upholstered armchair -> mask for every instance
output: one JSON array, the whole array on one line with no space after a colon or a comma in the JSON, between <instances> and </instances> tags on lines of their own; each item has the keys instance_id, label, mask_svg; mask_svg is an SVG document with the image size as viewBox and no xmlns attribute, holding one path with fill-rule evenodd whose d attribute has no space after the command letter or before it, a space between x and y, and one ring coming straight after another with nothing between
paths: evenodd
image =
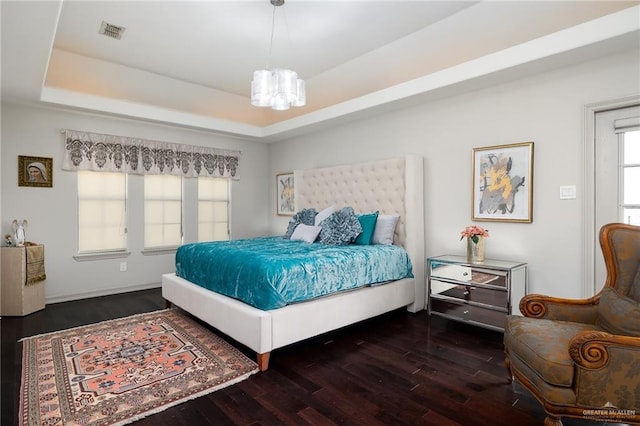
<instances>
[{"instance_id":1,"label":"upholstered armchair","mask_svg":"<svg viewBox=\"0 0 640 426\"><path fill-rule=\"evenodd\" d=\"M544 425L562 425L561 417L574 417L609 422L640 423L640 227L616 223L603 226L599 236L607 270L606 283L599 293L588 299L574 300L531 294L521 300L520 309L524 317L511 315L507 319L504 337L507 370L511 379L515 378L539 400L547 414Z\"/></svg>"}]
</instances>

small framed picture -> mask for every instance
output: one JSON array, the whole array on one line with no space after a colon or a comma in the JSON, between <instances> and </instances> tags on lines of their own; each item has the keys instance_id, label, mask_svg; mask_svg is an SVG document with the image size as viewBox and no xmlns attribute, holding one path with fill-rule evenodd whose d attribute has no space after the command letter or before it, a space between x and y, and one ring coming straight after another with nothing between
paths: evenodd
<instances>
[{"instance_id":1,"label":"small framed picture","mask_svg":"<svg viewBox=\"0 0 640 426\"><path fill-rule=\"evenodd\" d=\"M532 223L533 163L533 142L524 142L512 144L486 147L473 149L472 162L472 220L483 221L499 221Z\"/></svg>"},{"instance_id":2,"label":"small framed picture","mask_svg":"<svg viewBox=\"0 0 640 426\"><path fill-rule=\"evenodd\" d=\"M290 172L288 173L276 174L277 192L277 197L276 201L277 209L277 215L284 216L291 216L295 213L294 198L294 174Z\"/></svg>"},{"instance_id":3,"label":"small framed picture","mask_svg":"<svg viewBox=\"0 0 640 426\"><path fill-rule=\"evenodd\" d=\"M53 187L53 158L44 157L18 156L18 186L39 187Z\"/></svg>"}]
</instances>

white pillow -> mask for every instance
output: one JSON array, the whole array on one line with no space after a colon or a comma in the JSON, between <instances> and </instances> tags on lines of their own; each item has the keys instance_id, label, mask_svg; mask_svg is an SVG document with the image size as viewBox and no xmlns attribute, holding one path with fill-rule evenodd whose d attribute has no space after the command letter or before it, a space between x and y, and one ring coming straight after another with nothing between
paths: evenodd
<instances>
[{"instance_id":1,"label":"white pillow","mask_svg":"<svg viewBox=\"0 0 640 426\"><path fill-rule=\"evenodd\" d=\"M314 225L317 226L325 219L335 212L335 206L331 206L326 208L318 213L315 217L314 221Z\"/></svg>"},{"instance_id":2,"label":"white pillow","mask_svg":"<svg viewBox=\"0 0 640 426\"><path fill-rule=\"evenodd\" d=\"M392 245L393 243L394 234L396 225L399 219L399 215L379 215L376 224L371 244L375 244Z\"/></svg>"},{"instance_id":3,"label":"white pillow","mask_svg":"<svg viewBox=\"0 0 640 426\"><path fill-rule=\"evenodd\" d=\"M303 241L309 243L313 243L316 239L321 231L321 227L317 226L312 226L308 225L302 224L297 225L292 234L290 240L296 240Z\"/></svg>"}]
</instances>

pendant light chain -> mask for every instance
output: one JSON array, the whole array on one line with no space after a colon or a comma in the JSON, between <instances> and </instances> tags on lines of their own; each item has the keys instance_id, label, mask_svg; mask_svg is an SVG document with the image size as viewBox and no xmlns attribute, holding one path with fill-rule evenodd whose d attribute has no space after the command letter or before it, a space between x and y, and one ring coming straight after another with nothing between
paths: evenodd
<instances>
[{"instance_id":1,"label":"pendant light chain","mask_svg":"<svg viewBox=\"0 0 640 426\"><path fill-rule=\"evenodd\" d=\"M272 56L273 43L275 30L275 19L277 6L275 3L273 7L272 19L271 32L270 43L269 52L267 60L266 69L269 69L270 64Z\"/></svg>"}]
</instances>

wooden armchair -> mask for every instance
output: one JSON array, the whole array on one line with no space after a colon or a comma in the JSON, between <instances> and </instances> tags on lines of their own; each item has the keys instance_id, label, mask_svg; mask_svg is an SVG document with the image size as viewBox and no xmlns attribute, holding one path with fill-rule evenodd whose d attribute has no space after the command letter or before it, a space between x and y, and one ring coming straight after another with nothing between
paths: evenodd
<instances>
[{"instance_id":1,"label":"wooden armchair","mask_svg":"<svg viewBox=\"0 0 640 426\"><path fill-rule=\"evenodd\" d=\"M604 286L598 294L588 299L574 300L531 294L521 300L520 309L524 317L510 315L507 319L504 338L506 357L505 361L511 380L513 376L539 400L547 414L544 424L560 426L562 416L590 419L606 422L640 423L640 227L616 223L603 226L600 232L600 242L607 270L607 278Z\"/></svg>"}]
</instances>

